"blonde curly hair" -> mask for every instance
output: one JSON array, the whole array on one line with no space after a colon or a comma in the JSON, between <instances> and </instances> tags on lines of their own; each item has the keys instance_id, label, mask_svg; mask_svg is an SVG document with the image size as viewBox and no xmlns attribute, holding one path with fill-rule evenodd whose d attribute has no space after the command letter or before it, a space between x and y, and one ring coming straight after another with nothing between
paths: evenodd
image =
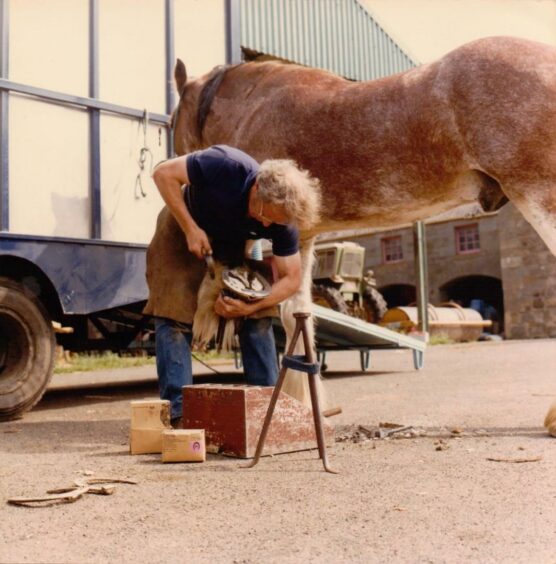
<instances>
[{"instance_id":1,"label":"blonde curly hair","mask_svg":"<svg viewBox=\"0 0 556 564\"><path fill-rule=\"evenodd\" d=\"M283 207L285 213L288 218L288 223L292 223L301 229L310 229L320 220L321 192L319 180L310 176L308 171L300 169L293 160L285 159L272 159L263 161L257 175L258 195L264 203L271 203Z\"/></svg>"}]
</instances>

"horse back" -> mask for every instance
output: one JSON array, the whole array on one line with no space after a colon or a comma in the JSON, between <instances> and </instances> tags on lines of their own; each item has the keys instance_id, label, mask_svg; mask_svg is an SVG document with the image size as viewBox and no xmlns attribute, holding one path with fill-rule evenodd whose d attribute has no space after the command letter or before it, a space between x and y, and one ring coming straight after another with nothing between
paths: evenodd
<instances>
[{"instance_id":1,"label":"horse back","mask_svg":"<svg viewBox=\"0 0 556 564\"><path fill-rule=\"evenodd\" d=\"M510 178L525 177L533 171L556 171L556 49L538 43L512 38L486 38L463 46L437 61L400 74L374 81L355 83L320 70L278 63L247 63L228 69L214 97L204 125L202 144L227 143L241 148L259 160L270 158L292 158L322 181L325 210L341 223L374 218L382 224L394 219L390 209L401 210L396 219L415 219L422 215L422 203L443 200L444 204L427 212L436 212L478 198L487 184L498 202L497 186Z\"/></svg>"}]
</instances>

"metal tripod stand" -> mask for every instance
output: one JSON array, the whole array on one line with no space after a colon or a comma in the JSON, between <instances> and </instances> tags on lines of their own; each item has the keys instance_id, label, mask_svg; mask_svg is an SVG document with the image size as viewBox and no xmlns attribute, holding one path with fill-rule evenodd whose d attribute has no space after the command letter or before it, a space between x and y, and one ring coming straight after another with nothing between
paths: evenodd
<instances>
[{"instance_id":1,"label":"metal tripod stand","mask_svg":"<svg viewBox=\"0 0 556 564\"><path fill-rule=\"evenodd\" d=\"M282 367L270 401L258 442L255 455L252 461L241 467L246 468L252 468L259 462L275 408L285 377L288 368L306 373L308 377L314 423L319 453L326 471L334 474L338 473L329 466L324 435L322 414L320 408L317 386L317 379L320 371L319 365L316 361L315 354L308 330L307 323L310 314L302 312L293 314L296 321L294 333L286 354L282 360ZM302 335L305 353L302 357L293 353L300 334Z\"/></svg>"}]
</instances>

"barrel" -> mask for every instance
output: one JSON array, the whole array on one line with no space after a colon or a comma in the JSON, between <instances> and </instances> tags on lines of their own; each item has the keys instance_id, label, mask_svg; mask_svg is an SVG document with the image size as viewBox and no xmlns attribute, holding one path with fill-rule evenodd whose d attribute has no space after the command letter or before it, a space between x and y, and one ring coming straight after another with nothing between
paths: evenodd
<instances>
[{"instance_id":1,"label":"barrel","mask_svg":"<svg viewBox=\"0 0 556 564\"><path fill-rule=\"evenodd\" d=\"M479 312L470 308L464 308L453 302L447 302L438 307L428 304L429 330L430 336L444 336L456 342L477 341L485 328L492 326L492 321L483 319ZM416 307L408 306L402 306L389 309L381 320L380 325L395 330L408 333L418 328L418 311Z\"/></svg>"}]
</instances>

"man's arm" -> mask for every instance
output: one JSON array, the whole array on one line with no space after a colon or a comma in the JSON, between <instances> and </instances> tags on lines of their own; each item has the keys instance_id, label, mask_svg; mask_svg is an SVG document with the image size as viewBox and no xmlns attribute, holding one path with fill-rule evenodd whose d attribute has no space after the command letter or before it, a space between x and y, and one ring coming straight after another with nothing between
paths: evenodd
<instances>
[{"instance_id":1,"label":"man's arm","mask_svg":"<svg viewBox=\"0 0 556 564\"><path fill-rule=\"evenodd\" d=\"M166 161L158 165L153 173L153 179L165 203L185 234L189 250L199 258L203 258L205 254L213 254L207 234L200 228L192 217L184 202L181 187L189 183L186 164L186 156L180 156Z\"/></svg>"},{"instance_id":2,"label":"man's arm","mask_svg":"<svg viewBox=\"0 0 556 564\"><path fill-rule=\"evenodd\" d=\"M214 307L217 314L223 317L228 318L247 316L251 315L257 311L271 307L283 301L292 295L299 289L301 282L301 261L300 254L298 251L296 254L285 257L273 257L277 268L278 280L272 287L271 293L266 297L261 300L250 303L243 302L242 300L219 296Z\"/></svg>"}]
</instances>

